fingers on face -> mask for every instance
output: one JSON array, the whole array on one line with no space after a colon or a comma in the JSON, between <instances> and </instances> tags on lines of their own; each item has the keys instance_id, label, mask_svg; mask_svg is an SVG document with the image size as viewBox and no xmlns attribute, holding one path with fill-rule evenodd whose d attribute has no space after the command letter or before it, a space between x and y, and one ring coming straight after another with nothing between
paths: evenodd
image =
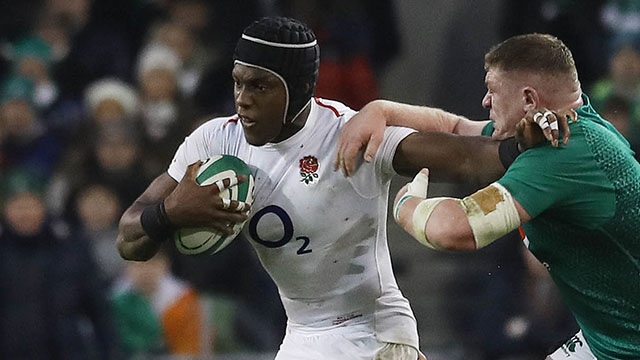
<instances>
[{"instance_id":1,"label":"fingers on face","mask_svg":"<svg viewBox=\"0 0 640 360\"><path fill-rule=\"evenodd\" d=\"M565 146L568 145L569 141L570 135L571 134L568 122L562 122L563 138L563 143Z\"/></svg>"},{"instance_id":2,"label":"fingers on face","mask_svg":"<svg viewBox=\"0 0 640 360\"><path fill-rule=\"evenodd\" d=\"M542 130L545 137L551 142L553 146L558 146L558 140L560 131L561 129L563 135L562 139L563 145L568 145L570 135L569 122L577 122L578 120L577 112L573 109L566 110L559 112L554 112L544 109L535 112L530 119L529 114L520 122L517 128L523 129L527 126L526 122L535 122Z\"/></svg>"},{"instance_id":3,"label":"fingers on face","mask_svg":"<svg viewBox=\"0 0 640 360\"><path fill-rule=\"evenodd\" d=\"M550 111L545 111L544 113L542 112L537 112L533 117L534 122L535 122L539 125L542 130L546 130L547 128L551 127L551 123L556 121L556 118L554 114Z\"/></svg>"},{"instance_id":4,"label":"fingers on face","mask_svg":"<svg viewBox=\"0 0 640 360\"><path fill-rule=\"evenodd\" d=\"M578 117L577 113L574 109L570 109L568 117L569 116L572 120L573 122L577 122L578 121Z\"/></svg>"},{"instance_id":5,"label":"fingers on face","mask_svg":"<svg viewBox=\"0 0 640 360\"><path fill-rule=\"evenodd\" d=\"M520 121L516 126L516 130L520 132L522 132L527 126L528 121L526 117L525 117L520 120Z\"/></svg>"},{"instance_id":6,"label":"fingers on face","mask_svg":"<svg viewBox=\"0 0 640 360\"><path fill-rule=\"evenodd\" d=\"M551 142L552 146L557 146L558 142L559 127L558 120L560 117L558 114L548 110L544 111L545 112L540 111L536 112L533 117L533 121L537 123L542 130L545 137Z\"/></svg>"}]
</instances>

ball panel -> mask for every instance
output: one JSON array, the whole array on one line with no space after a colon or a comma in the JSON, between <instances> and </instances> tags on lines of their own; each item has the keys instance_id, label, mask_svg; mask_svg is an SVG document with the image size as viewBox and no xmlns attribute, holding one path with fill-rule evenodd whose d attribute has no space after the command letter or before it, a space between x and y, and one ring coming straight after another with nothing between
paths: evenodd
<instances>
[{"instance_id":1,"label":"ball panel","mask_svg":"<svg viewBox=\"0 0 640 360\"><path fill-rule=\"evenodd\" d=\"M218 241L209 249L212 255L218 251L223 249L232 242L237 235L233 235L222 238Z\"/></svg>"},{"instance_id":2,"label":"ball panel","mask_svg":"<svg viewBox=\"0 0 640 360\"><path fill-rule=\"evenodd\" d=\"M252 202L253 181L251 172L247 165L241 160L233 156L227 155L218 155L207 160L201 167L198 175L196 181L203 186L212 184L222 179L235 177L238 175L247 175L251 179L231 188L237 190L237 194L232 194L221 193L221 197L225 197L230 199L248 202Z\"/></svg>"},{"instance_id":3,"label":"ball panel","mask_svg":"<svg viewBox=\"0 0 640 360\"><path fill-rule=\"evenodd\" d=\"M236 185L219 193L220 197L247 202L250 205L253 201L254 179L249 168L242 160L230 155L217 155L211 157L202 164L195 181L202 186L212 185L219 180L235 177L238 174L248 175L248 180L241 184ZM234 240L236 236L240 233L245 223L235 224L233 229L234 233L227 236L213 229L204 227L186 228L182 228L176 231L174 235L175 244L179 251L184 254L191 255L199 254L206 252L213 254L223 249Z\"/></svg>"},{"instance_id":4,"label":"ball panel","mask_svg":"<svg viewBox=\"0 0 640 360\"><path fill-rule=\"evenodd\" d=\"M185 254L197 254L208 250L217 244L223 242L223 236L219 233L213 232L208 228L183 228L176 231L175 236L175 241L179 251Z\"/></svg>"}]
</instances>

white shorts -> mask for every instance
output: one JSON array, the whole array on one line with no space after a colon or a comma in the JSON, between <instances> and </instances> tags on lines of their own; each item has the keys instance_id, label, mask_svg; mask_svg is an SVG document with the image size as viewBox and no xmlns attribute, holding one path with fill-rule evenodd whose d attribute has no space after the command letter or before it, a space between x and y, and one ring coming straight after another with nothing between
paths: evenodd
<instances>
[{"instance_id":1,"label":"white shorts","mask_svg":"<svg viewBox=\"0 0 640 360\"><path fill-rule=\"evenodd\" d=\"M549 356L552 360L563 360L567 359L572 360L598 360L591 351L587 343L584 338L581 329L576 335L571 338L566 342L558 349Z\"/></svg>"},{"instance_id":2,"label":"white shorts","mask_svg":"<svg viewBox=\"0 0 640 360\"><path fill-rule=\"evenodd\" d=\"M418 350L409 345L384 343L377 340L369 324L359 324L316 331L312 331L288 325L284 339L276 356L275 360L324 360L328 359L337 360L416 360L418 356Z\"/></svg>"}]
</instances>

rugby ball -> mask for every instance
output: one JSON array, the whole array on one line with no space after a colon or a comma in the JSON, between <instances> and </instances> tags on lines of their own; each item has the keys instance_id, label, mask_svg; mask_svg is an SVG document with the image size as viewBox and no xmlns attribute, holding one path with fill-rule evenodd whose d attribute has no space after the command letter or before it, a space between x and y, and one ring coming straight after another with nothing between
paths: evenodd
<instances>
[{"instance_id":1,"label":"rugby ball","mask_svg":"<svg viewBox=\"0 0 640 360\"><path fill-rule=\"evenodd\" d=\"M247 164L237 157L229 155L217 155L208 159L201 165L196 178L196 182L202 186L213 185L219 180L236 177L238 175L248 175L248 180L240 184L235 185L227 189L220 193L221 197L233 200L242 201L250 205L253 201L254 182L254 178ZM183 254L192 255L208 252L211 254L215 254L230 244L235 237L240 233L246 221L244 222L235 224L233 228L233 234L227 235L220 232L212 228L202 227L187 227L178 229L174 235L175 244L178 250Z\"/></svg>"}]
</instances>

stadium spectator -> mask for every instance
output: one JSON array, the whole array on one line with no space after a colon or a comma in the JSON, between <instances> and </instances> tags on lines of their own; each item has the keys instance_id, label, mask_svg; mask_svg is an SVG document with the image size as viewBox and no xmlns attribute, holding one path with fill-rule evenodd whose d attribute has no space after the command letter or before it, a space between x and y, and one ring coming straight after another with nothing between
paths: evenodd
<instances>
[{"instance_id":1,"label":"stadium spectator","mask_svg":"<svg viewBox=\"0 0 640 360\"><path fill-rule=\"evenodd\" d=\"M179 58L182 65L178 72L178 87L181 94L186 97L191 97L196 90L201 80L203 74L212 61L211 54L209 50L204 47L196 36L188 27L167 21L156 24L152 28L148 44L162 44L172 49Z\"/></svg>"},{"instance_id":2,"label":"stadium spectator","mask_svg":"<svg viewBox=\"0 0 640 360\"><path fill-rule=\"evenodd\" d=\"M16 166L29 171L42 178L48 178L51 174L61 152L62 145L60 137L48 129L45 122L41 120L32 102L34 85L32 81L19 75L12 75L4 79L0 87L0 169L4 172Z\"/></svg>"},{"instance_id":3,"label":"stadium spectator","mask_svg":"<svg viewBox=\"0 0 640 360\"><path fill-rule=\"evenodd\" d=\"M89 178L99 178L100 171L96 172L96 168L100 168L96 150L99 139L104 138L105 133L116 135L126 129L126 146L104 156L116 157L122 154L130 154L131 144L135 144L141 136L138 121L138 108L139 104L137 92L134 88L125 82L114 78L105 78L94 82L85 90L83 118L81 122L68 131L64 139L65 143L64 151L52 177L48 197L48 202L53 212L57 214L67 213L75 206L69 198L90 182ZM134 158L130 156L118 160L128 164L141 155L137 154ZM119 197L128 195L120 192L120 186L116 191ZM142 171L139 179L143 179L146 172ZM135 183L145 180L126 180ZM140 151L136 144L134 153ZM106 182L99 179L95 181Z\"/></svg>"},{"instance_id":4,"label":"stadium spectator","mask_svg":"<svg viewBox=\"0 0 640 360\"><path fill-rule=\"evenodd\" d=\"M67 225L50 218L42 200L42 194L46 181L31 173L20 171L13 171L2 175L4 185L1 190L2 215L0 223L0 341L0 353L6 359L119 359L119 346L103 281L97 281L100 277L87 240L72 233Z\"/></svg>"},{"instance_id":5,"label":"stadium spectator","mask_svg":"<svg viewBox=\"0 0 640 360\"><path fill-rule=\"evenodd\" d=\"M615 51L610 60L608 74L604 77L595 82L591 90L591 97L593 108L602 113L606 111L607 104L611 98L620 98L625 100L629 105L628 114L630 120L628 124L628 128L623 135L632 143L636 143L640 142L640 40L636 43L627 43L623 44Z\"/></svg>"},{"instance_id":6,"label":"stadium spectator","mask_svg":"<svg viewBox=\"0 0 640 360\"><path fill-rule=\"evenodd\" d=\"M34 35L30 35L21 38L11 44L10 58L13 64L14 72L29 79L33 82L34 86L32 103L40 111L45 110L51 106L56 100L58 96L58 88L51 76L52 54L51 47L41 37Z\"/></svg>"},{"instance_id":7,"label":"stadium spectator","mask_svg":"<svg viewBox=\"0 0 640 360\"><path fill-rule=\"evenodd\" d=\"M72 196L74 207L73 213L69 220L73 220L72 224L76 230L81 233L83 237L87 239L91 250L105 283L110 284L123 273L125 264L113 244L113 239L117 237L118 218L122 211L118 194L114 189L99 183L90 183L78 190L78 193Z\"/></svg>"},{"instance_id":8,"label":"stadium spectator","mask_svg":"<svg viewBox=\"0 0 640 360\"><path fill-rule=\"evenodd\" d=\"M609 36L609 47L607 53L612 53L623 44L632 43L640 41L640 6L636 0L605 0L600 10L600 14L602 23Z\"/></svg>"},{"instance_id":9,"label":"stadium spectator","mask_svg":"<svg viewBox=\"0 0 640 360\"><path fill-rule=\"evenodd\" d=\"M179 92L179 76L182 70L182 62L178 55L170 48L164 45L151 43L141 53L138 58L137 77L139 85L141 111L140 116L142 131L142 143L146 166L150 167L151 173L155 174L164 169L170 160L172 155L171 149L179 144L192 128L192 125L195 121L190 99Z\"/></svg>"},{"instance_id":10,"label":"stadium spectator","mask_svg":"<svg viewBox=\"0 0 640 360\"><path fill-rule=\"evenodd\" d=\"M146 262L127 262L125 274L114 285L112 299L116 323L125 350L130 358L134 359L147 356L173 355L178 356L203 357L212 353L213 335L211 326L208 322L197 291L189 284L171 275L169 257L161 250L153 258Z\"/></svg>"}]
</instances>

